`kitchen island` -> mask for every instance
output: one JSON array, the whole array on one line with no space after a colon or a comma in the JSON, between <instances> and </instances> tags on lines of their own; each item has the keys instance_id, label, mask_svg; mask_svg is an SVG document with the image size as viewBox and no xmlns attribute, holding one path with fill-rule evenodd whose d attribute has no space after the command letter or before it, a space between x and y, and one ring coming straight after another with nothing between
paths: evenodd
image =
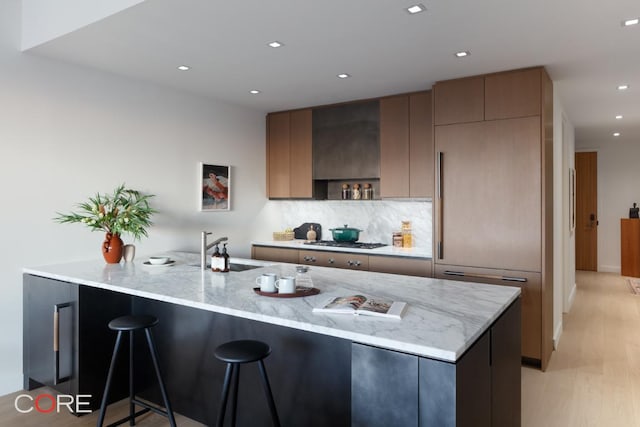
<instances>
[{"instance_id":1,"label":"kitchen island","mask_svg":"<svg viewBox=\"0 0 640 427\"><path fill-rule=\"evenodd\" d=\"M196 254L172 253L175 266L148 267L139 262L112 265L91 261L25 269L25 387L29 388L52 382L41 371L41 351L35 341L42 341L35 309L41 302L41 296L55 289L67 289L53 304L72 302L66 322L72 330L63 334L65 319L61 317L59 381L68 375L70 389L82 392L90 387L87 378L103 385L114 336L105 326L110 318L129 312L155 314L161 321L154 331L174 410L209 425L215 420L224 367L212 357L214 348L225 341L243 338L263 340L272 346L273 352L266 362L283 425L452 425L520 425L520 320L519 289L405 276L314 267L308 272L321 294L303 298L280 299L261 296L253 292L257 275L270 271L280 276L295 275L295 265L279 263L227 274L199 270ZM362 294L409 303L401 321L360 316L313 314L311 310L329 297ZM239 425L269 425L257 376L247 367L241 379ZM158 401L152 378L145 375L138 386L144 397ZM66 363L64 352L73 354ZM146 360L139 360L143 370Z\"/></svg>"}]
</instances>

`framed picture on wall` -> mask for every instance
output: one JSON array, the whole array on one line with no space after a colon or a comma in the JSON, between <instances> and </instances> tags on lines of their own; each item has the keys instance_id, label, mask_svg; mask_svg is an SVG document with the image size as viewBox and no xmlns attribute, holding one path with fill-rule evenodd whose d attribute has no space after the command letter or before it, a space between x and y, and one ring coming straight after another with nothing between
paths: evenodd
<instances>
[{"instance_id":1,"label":"framed picture on wall","mask_svg":"<svg viewBox=\"0 0 640 427\"><path fill-rule=\"evenodd\" d=\"M204 163L200 162L200 210L206 212L225 211L230 210L231 180L230 179L230 166L222 166Z\"/></svg>"}]
</instances>

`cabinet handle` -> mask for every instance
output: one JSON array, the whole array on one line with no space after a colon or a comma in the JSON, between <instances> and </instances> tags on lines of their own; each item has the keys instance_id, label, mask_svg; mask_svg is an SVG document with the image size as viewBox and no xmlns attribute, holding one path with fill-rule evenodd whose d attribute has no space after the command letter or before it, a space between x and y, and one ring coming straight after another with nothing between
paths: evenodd
<instances>
[{"instance_id":1,"label":"cabinet handle","mask_svg":"<svg viewBox=\"0 0 640 427\"><path fill-rule=\"evenodd\" d=\"M350 266L354 266L359 267L361 264L362 263L358 260L352 261L354 260L348 260L347 263Z\"/></svg>"},{"instance_id":2,"label":"cabinet handle","mask_svg":"<svg viewBox=\"0 0 640 427\"><path fill-rule=\"evenodd\" d=\"M445 270L443 274L445 275L461 277L467 277L485 279L497 280L514 282L518 282L522 283L527 282L527 278L495 275L484 274L474 273L467 273L459 271L455 271Z\"/></svg>"},{"instance_id":3,"label":"cabinet handle","mask_svg":"<svg viewBox=\"0 0 640 427\"><path fill-rule=\"evenodd\" d=\"M328 261L329 264L333 264L335 263L335 259L331 258L329 258Z\"/></svg>"},{"instance_id":4,"label":"cabinet handle","mask_svg":"<svg viewBox=\"0 0 640 427\"><path fill-rule=\"evenodd\" d=\"M309 262L316 262L316 258L312 256L304 256L304 261Z\"/></svg>"},{"instance_id":5,"label":"cabinet handle","mask_svg":"<svg viewBox=\"0 0 640 427\"><path fill-rule=\"evenodd\" d=\"M71 301L66 303L56 304L54 305L53 322L53 340L54 362L54 371L53 384L56 385L69 380L70 376L62 378L59 377L59 313L60 309L65 308L70 308L72 305Z\"/></svg>"},{"instance_id":6,"label":"cabinet handle","mask_svg":"<svg viewBox=\"0 0 640 427\"><path fill-rule=\"evenodd\" d=\"M437 255L440 260L444 259L444 255L443 248L444 250L443 233L443 201L444 197L443 190L443 177L444 179L443 171L444 153L439 151L437 155L436 176L437 184L436 182L438 205L437 216L438 232Z\"/></svg>"}]
</instances>

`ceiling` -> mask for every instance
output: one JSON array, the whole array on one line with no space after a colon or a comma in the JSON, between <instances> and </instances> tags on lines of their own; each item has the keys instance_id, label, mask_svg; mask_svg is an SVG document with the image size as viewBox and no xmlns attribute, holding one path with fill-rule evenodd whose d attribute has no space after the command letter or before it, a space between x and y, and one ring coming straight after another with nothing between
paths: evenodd
<instances>
[{"instance_id":1,"label":"ceiling","mask_svg":"<svg viewBox=\"0 0 640 427\"><path fill-rule=\"evenodd\" d=\"M640 91L640 25L622 27L622 20L640 17L640 2L636 0L595 1L591 0L282 0L148 0L109 17L31 49L32 53L165 85L266 112L303 107L426 89L439 80L539 65L546 65L569 121L576 127L576 139L580 141L625 140L640 141L640 105L637 95ZM428 9L412 16L404 9L419 1ZM471 52L470 56L459 60L453 53L464 50ZM285 46L275 49L266 45L275 39ZM630 85L628 91L617 91L616 86L623 83ZM179 64L190 65L190 71L177 71ZM352 77L345 79L336 78L338 73L348 73ZM261 90L257 95L249 94L252 89ZM611 135L614 131L622 132L618 138ZM614 119L617 113L625 117L621 120Z\"/></svg>"}]
</instances>

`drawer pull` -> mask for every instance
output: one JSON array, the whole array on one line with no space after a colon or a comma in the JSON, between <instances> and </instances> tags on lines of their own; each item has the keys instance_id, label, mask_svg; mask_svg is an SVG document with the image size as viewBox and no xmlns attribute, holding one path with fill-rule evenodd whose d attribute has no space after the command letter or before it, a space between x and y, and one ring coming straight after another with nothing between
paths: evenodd
<instances>
[{"instance_id":1,"label":"drawer pull","mask_svg":"<svg viewBox=\"0 0 640 427\"><path fill-rule=\"evenodd\" d=\"M494 275L474 273L467 273L459 271L455 271L445 270L443 274L446 275L460 277L467 277L485 279L506 281L523 283L527 282L527 278L506 276Z\"/></svg>"},{"instance_id":2,"label":"drawer pull","mask_svg":"<svg viewBox=\"0 0 640 427\"><path fill-rule=\"evenodd\" d=\"M54 373L53 384L56 385L69 380L71 378L69 377L60 378L59 375L59 314L60 309L65 308L71 308L71 302L66 302L68 303L54 304L53 323L53 340L54 362Z\"/></svg>"},{"instance_id":3,"label":"drawer pull","mask_svg":"<svg viewBox=\"0 0 640 427\"><path fill-rule=\"evenodd\" d=\"M352 261L354 260L348 260L347 263L349 266L353 266L358 267L362 264L361 263L359 260Z\"/></svg>"},{"instance_id":4,"label":"drawer pull","mask_svg":"<svg viewBox=\"0 0 640 427\"><path fill-rule=\"evenodd\" d=\"M333 264L335 263L335 259L333 258L329 258L328 261L329 264Z\"/></svg>"}]
</instances>

